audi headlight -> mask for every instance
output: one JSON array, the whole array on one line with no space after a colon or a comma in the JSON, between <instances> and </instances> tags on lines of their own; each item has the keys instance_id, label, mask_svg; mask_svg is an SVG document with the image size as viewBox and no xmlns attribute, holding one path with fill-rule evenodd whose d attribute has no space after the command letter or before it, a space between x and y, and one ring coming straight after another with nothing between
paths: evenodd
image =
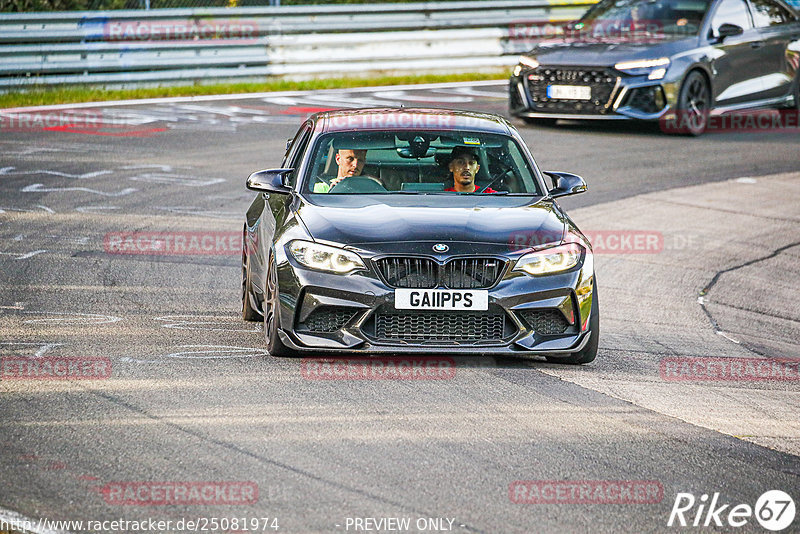
<instances>
[{"instance_id":1,"label":"audi headlight","mask_svg":"<svg viewBox=\"0 0 800 534\"><path fill-rule=\"evenodd\" d=\"M670 59L666 57L655 59L620 62L614 65L615 69L630 75L648 75L649 80L660 79L664 77L670 64Z\"/></svg>"},{"instance_id":2,"label":"audi headlight","mask_svg":"<svg viewBox=\"0 0 800 534\"><path fill-rule=\"evenodd\" d=\"M519 57L519 64L515 67L513 72L514 76L518 76L523 70L530 69L534 69L539 67L540 63L535 59L525 55Z\"/></svg>"},{"instance_id":3,"label":"audi headlight","mask_svg":"<svg viewBox=\"0 0 800 534\"><path fill-rule=\"evenodd\" d=\"M311 269L340 274L346 274L359 269L365 269L365 265L359 256L352 252L339 248L301 240L296 240L289 243L288 248L294 258L301 264Z\"/></svg>"},{"instance_id":4,"label":"audi headlight","mask_svg":"<svg viewBox=\"0 0 800 534\"><path fill-rule=\"evenodd\" d=\"M580 260L585 248L575 242L562 245L530 253L525 255L519 259L513 271L522 271L533 276L552 274L566 271L576 266Z\"/></svg>"}]
</instances>

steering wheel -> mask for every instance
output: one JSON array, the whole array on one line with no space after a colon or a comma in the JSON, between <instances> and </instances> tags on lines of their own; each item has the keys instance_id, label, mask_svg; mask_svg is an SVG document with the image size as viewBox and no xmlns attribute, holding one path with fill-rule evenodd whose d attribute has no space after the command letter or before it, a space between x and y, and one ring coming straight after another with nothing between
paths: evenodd
<instances>
[{"instance_id":1,"label":"steering wheel","mask_svg":"<svg viewBox=\"0 0 800 534\"><path fill-rule=\"evenodd\" d=\"M329 193L364 193L387 192L387 189L379 182L377 178L361 175L363 176L353 176L345 178L330 188Z\"/></svg>"},{"instance_id":2,"label":"steering wheel","mask_svg":"<svg viewBox=\"0 0 800 534\"><path fill-rule=\"evenodd\" d=\"M494 174L490 175L490 181L486 185L479 188L477 192L481 192L485 188L498 185L499 182L505 184L505 178L509 176L514 176L513 169L509 168L508 169L502 170Z\"/></svg>"}]
</instances>

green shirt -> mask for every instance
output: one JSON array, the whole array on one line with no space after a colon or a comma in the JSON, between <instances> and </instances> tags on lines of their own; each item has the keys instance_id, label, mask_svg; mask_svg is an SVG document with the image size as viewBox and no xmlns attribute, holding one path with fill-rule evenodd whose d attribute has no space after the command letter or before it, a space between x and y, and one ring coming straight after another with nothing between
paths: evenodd
<instances>
[{"instance_id":1,"label":"green shirt","mask_svg":"<svg viewBox=\"0 0 800 534\"><path fill-rule=\"evenodd\" d=\"M322 182L317 182L319 183L314 184L313 191L315 193L328 193L330 189L330 185L326 183Z\"/></svg>"}]
</instances>

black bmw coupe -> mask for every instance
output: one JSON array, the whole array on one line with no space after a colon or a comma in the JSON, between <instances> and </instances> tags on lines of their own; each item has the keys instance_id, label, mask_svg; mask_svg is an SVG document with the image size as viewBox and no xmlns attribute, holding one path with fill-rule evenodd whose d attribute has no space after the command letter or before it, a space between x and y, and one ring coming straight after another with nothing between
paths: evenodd
<instances>
[{"instance_id":1,"label":"black bmw coupe","mask_svg":"<svg viewBox=\"0 0 800 534\"><path fill-rule=\"evenodd\" d=\"M529 52L521 56L510 80L510 114L531 121L554 121L558 119L631 119L661 121L664 131L699 135L706 129L710 113L718 114L752 108L787 108L796 113L800 107L800 18L793 8L780 0L601 0L579 20L565 26L563 34L542 40Z\"/></svg>"},{"instance_id":2,"label":"black bmw coupe","mask_svg":"<svg viewBox=\"0 0 800 534\"><path fill-rule=\"evenodd\" d=\"M312 114L289 143L281 168L252 173L246 187L259 193L245 215L242 264L242 311L244 320L263 320L268 352L277 356L317 352L391 353L404 352L468 352L545 355L548 360L584 364L594 359L598 348L599 316L591 245L556 202L556 198L586 191L584 180L570 173L541 172L516 129L505 119L496 115L432 109L362 109Z\"/></svg>"}]
</instances>

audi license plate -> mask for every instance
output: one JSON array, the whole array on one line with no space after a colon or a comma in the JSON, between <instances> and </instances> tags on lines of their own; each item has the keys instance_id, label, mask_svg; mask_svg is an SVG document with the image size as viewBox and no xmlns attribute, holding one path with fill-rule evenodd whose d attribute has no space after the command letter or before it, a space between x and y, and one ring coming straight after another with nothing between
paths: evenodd
<instances>
[{"instance_id":1,"label":"audi license plate","mask_svg":"<svg viewBox=\"0 0 800 534\"><path fill-rule=\"evenodd\" d=\"M488 290L458 290L436 289L395 289L395 308L402 310L461 310L484 311L488 310Z\"/></svg>"},{"instance_id":2,"label":"audi license plate","mask_svg":"<svg viewBox=\"0 0 800 534\"><path fill-rule=\"evenodd\" d=\"M591 100L591 86L552 85L547 86L547 97L550 99L573 100Z\"/></svg>"}]
</instances>

